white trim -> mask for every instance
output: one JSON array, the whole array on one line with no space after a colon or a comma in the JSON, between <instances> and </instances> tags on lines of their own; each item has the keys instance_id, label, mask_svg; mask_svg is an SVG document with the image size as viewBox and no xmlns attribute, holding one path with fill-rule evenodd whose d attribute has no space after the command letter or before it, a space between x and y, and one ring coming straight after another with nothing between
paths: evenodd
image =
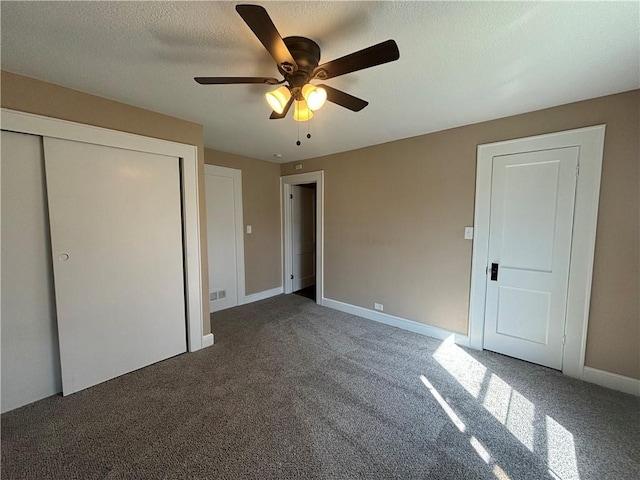
<instances>
[{"instance_id":1,"label":"white trim","mask_svg":"<svg viewBox=\"0 0 640 480\"><path fill-rule=\"evenodd\" d=\"M324 263L324 171L311 172L281 177L281 194L283 230L283 289L284 293L292 293L291 273L292 269L291 261L292 241L291 214L291 204L285 200L291 195L291 185L316 184L316 230L317 234L316 243L316 301L317 305L323 305L324 279L323 269Z\"/></svg>"},{"instance_id":2,"label":"white trim","mask_svg":"<svg viewBox=\"0 0 640 480\"><path fill-rule=\"evenodd\" d=\"M583 374L594 256L605 125L579 129L478 146L474 230L475 236L473 244L469 322L469 344L471 348L481 349L483 345L483 335L486 287L486 268L488 264L489 224L491 192L492 163L495 156L532 151L578 146L580 150L579 164L580 168L577 182L569 279L565 333L566 339L563 356L563 374L582 379Z\"/></svg>"},{"instance_id":3,"label":"white trim","mask_svg":"<svg viewBox=\"0 0 640 480\"><path fill-rule=\"evenodd\" d=\"M184 233L187 328L188 351L195 351L202 348L202 338L204 315L203 302L200 239L198 172L197 146L167 141L48 117L5 109L1 109L1 128L4 130L75 141L176 157L180 158L182 171L183 211L183 229Z\"/></svg>"},{"instance_id":4,"label":"white trim","mask_svg":"<svg viewBox=\"0 0 640 480\"><path fill-rule=\"evenodd\" d=\"M189 153L188 150L196 150L195 146L168 141L94 126L77 123L65 120L1 108L1 129L17 132L94 144L149 153L180 157Z\"/></svg>"},{"instance_id":5,"label":"white trim","mask_svg":"<svg viewBox=\"0 0 640 480\"><path fill-rule=\"evenodd\" d=\"M583 380L602 386L638 396L640 396L640 379L636 379L609 372L604 371L585 366L583 374Z\"/></svg>"},{"instance_id":6,"label":"white trim","mask_svg":"<svg viewBox=\"0 0 640 480\"><path fill-rule=\"evenodd\" d=\"M214 343L214 337L213 333L209 333L211 334L204 335L202 338L202 348L211 347Z\"/></svg>"},{"instance_id":7,"label":"white trim","mask_svg":"<svg viewBox=\"0 0 640 480\"><path fill-rule=\"evenodd\" d=\"M421 323L353 305L330 299L324 298L323 306L371 320L423 335L441 340L446 339L454 335L455 343L462 346L468 346L468 338L466 335L451 331L438 327Z\"/></svg>"},{"instance_id":8,"label":"white trim","mask_svg":"<svg viewBox=\"0 0 640 480\"><path fill-rule=\"evenodd\" d=\"M232 178L234 186L234 205L236 238L236 279L237 305L244 305L245 291L245 273L244 250L244 232L243 209L242 182L242 171L237 169L207 164L205 166L205 175L222 176ZM214 312L211 308L214 303L210 302L210 312ZM235 305L230 305L227 309Z\"/></svg>"},{"instance_id":9,"label":"white trim","mask_svg":"<svg viewBox=\"0 0 640 480\"><path fill-rule=\"evenodd\" d=\"M251 303L269 298L283 293L283 287L278 287L272 289L248 295L245 296L242 305Z\"/></svg>"}]
</instances>

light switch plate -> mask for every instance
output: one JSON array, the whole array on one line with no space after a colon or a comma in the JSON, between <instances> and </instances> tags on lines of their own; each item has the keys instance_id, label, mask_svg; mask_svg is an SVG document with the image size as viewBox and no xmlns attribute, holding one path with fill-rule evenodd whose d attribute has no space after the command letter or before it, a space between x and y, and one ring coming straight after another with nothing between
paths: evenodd
<instances>
[{"instance_id":1,"label":"light switch plate","mask_svg":"<svg viewBox=\"0 0 640 480\"><path fill-rule=\"evenodd\" d=\"M466 226L464 230L464 239L473 239L474 228L470 226Z\"/></svg>"},{"instance_id":2,"label":"light switch plate","mask_svg":"<svg viewBox=\"0 0 640 480\"><path fill-rule=\"evenodd\" d=\"M252 232L252 227L251 225L247 225L246 228L246 232L247 234L251 234Z\"/></svg>"}]
</instances>

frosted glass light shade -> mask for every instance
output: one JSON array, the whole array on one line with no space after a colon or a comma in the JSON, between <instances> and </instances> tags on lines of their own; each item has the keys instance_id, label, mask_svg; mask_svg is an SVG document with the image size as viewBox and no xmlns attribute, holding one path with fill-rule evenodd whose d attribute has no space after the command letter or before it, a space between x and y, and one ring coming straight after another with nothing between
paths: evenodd
<instances>
[{"instance_id":1,"label":"frosted glass light shade","mask_svg":"<svg viewBox=\"0 0 640 480\"><path fill-rule=\"evenodd\" d=\"M309 108L314 111L320 109L324 104L327 98L327 94L325 89L321 87L317 87L310 84L305 84L302 89L302 94L306 101Z\"/></svg>"},{"instance_id":2,"label":"frosted glass light shade","mask_svg":"<svg viewBox=\"0 0 640 480\"><path fill-rule=\"evenodd\" d=\"M309 109L306 101L302 100L303 101L295 101L294 120L299 121L307 121L313 117L313 112Z\"/></svg>"},{"instance_id":3,"label":"frosted glass light shade","mask_svg":"<svg viewBox=\"0 0 640 480\"><path fill-rule=\"evenodd\" d=\"M273 91L266 93L265 97L269 105L276 113L280 114L283 112L286 105L291 97L291 94L289 90L286 86L282 86L277 89Z\"/></svg>"}]
</instances>

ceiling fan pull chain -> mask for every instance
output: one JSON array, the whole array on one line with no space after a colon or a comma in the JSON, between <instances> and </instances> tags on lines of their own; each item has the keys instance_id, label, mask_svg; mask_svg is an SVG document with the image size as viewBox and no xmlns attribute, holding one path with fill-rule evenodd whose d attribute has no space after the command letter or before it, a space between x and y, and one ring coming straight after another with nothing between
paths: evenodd
<instances>
[{"instance_id":1,"label":"ceiling fan pull chain","mask_svg":"<svg viewBox=\"0 0 640 480\"><path fill-rule=\"evenodd\" d=\"M309 139L311 138L310 129L310 123L311 122L307 121L307 129L308 131L306 136L308 140Z\"/></svg>"},{"instance_id":2,"label":"ceiling fan pull chain","mask_svg":"<svg viewBox=\"0 0 640 480\"><path fill-rule=\"evenodd\" d=\"M297 140L296 145L299 146L301 145L300 138L300 122L296 122L297 124Z\"/></svg>"}]
</instances>

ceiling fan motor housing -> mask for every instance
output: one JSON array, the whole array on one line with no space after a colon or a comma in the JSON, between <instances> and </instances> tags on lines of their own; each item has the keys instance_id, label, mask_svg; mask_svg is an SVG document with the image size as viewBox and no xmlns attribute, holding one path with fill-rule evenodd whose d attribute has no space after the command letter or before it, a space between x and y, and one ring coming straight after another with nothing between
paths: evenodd
<instances>
[{"instance_id":1,"label":"ceiling fan motor housing","mask_svg":"<svg viewBox=\"0 0 640 480\"><path fill-rule=\"evenodd\" d=\"M302 100L301 89L313 76L314 69L318 66L320 59L320 48L318 44L312 40L304 37L293 36L282 39L295 60L298 68L295 72L289 73L279 66L278 69L290 86L292 94L296 100Z\"/></svg>"}]
</instances>

